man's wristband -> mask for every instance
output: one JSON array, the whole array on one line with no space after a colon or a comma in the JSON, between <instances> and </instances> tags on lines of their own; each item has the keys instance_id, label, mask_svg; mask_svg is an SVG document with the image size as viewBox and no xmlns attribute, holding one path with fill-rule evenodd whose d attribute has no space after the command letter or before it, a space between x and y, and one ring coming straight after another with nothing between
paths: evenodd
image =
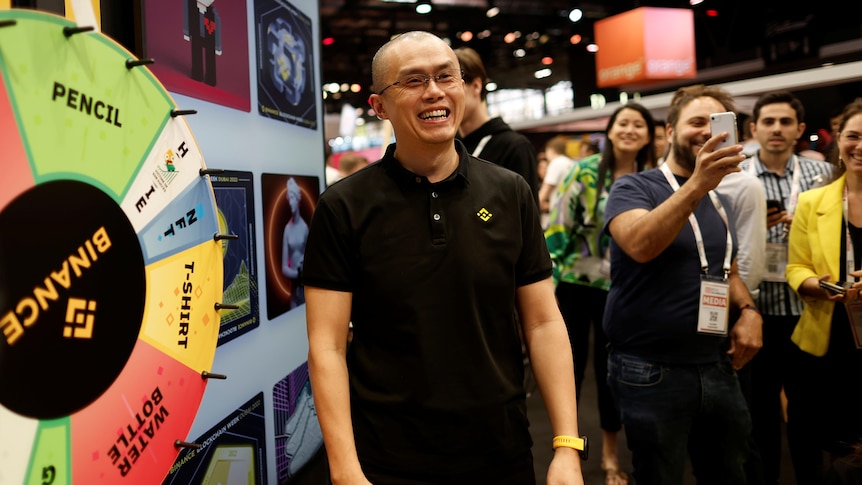
<instances>
[{"instance_id":1,"label":"man's wristband","mask_svg":"<svg viewBox=\"0 0 862 485\"><path fill-rule=\"evenodd\" d=\"M750 304L746 304L741 307L740 308L740 313L745 310L750 310L760 315L761 313L754 305Z\"/></svg>"},{"instance_id":2,"label":"man's wristband","mask_svg":"<svg viewBox=\"0 0 862 485\"><path fill-rule=\"evenodd\" d=\"M561 435L553 438L553 448L565 447L572 448L578 451L581 459L585 460L588 458L589 450L589 444L586 436L577 437Z\"/></svg>"}]
</instances>

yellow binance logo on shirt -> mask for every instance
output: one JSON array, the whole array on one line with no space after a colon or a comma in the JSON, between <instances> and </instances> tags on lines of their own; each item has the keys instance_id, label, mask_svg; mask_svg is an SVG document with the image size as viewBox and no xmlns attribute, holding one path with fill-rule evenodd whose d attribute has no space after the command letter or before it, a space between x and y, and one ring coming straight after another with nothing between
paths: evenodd
<instances>
[{"instance_id":1,"label":"yellow binance logo on shirt","mask_svg":"<svg viewBox=\"0 0 862 485\"><path fill-rule=\"evenodd\" d=\"M487 209L483 208L481 210L477 212L477 216L486 223L492 216L492 215Z\"/></svg>"}]
</instances>

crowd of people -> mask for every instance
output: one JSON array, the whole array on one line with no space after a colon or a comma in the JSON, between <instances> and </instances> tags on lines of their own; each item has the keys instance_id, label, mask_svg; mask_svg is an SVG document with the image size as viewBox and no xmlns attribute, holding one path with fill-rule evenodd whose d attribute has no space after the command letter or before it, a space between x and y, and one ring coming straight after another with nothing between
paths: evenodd
<instances>
[{"instance_id":1,"label":"crowd of people","mask_svg":"<svg viewBox=\"0 0 862 485\"><path fill-rule=\"evenodd\" d=\"M408 31L380 47L372 62L373 92L368 102L379 118L390 122L396 140L381 158L326 188L310 222L303 272L309 343L309 371L333 484L385 485L536 484L535 472L546 472L548 485L581 484L591 438L579 435L579 397L590 355L595 374L601 435L593 441L607 484L682 484L687 466L700 484L778 484L784 420L797 484L857 484L862 460L862 388L851 381L862 365L862 256L862 175L862 99L849 103L836 118L828 154L812 158L801 155L799 141L807 130L804 106L791 91L761 94L742 127L750 137L722 146L734 133L711 131L710 114L737 111L733 96L720 86L692 85L676 90L663 120L633 101L612 112L600 142L565 136L552 137L539 152L527 138L487 111L487 70L476 50L451 48L433 33ZM553 457L546 470L535 470L526 407L525 374L533 374L554 432ZM621 432L631 453L631 464L619 459Z\"/></svg>"}]
</instances>

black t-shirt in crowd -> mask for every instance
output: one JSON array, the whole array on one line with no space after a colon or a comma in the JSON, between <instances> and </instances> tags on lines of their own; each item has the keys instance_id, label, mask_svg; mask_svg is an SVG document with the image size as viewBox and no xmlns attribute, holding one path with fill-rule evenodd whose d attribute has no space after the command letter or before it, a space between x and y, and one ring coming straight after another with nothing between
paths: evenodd
<instances>
[{"instance_id":1,"label":"black t-shirt in crowd","mask_svg":"<svg viewBox=\"0 0 862 485\"><path fill-rule=\"evenodd\" d=\"M352 293L353 338L347 355L356 446L363 466L391 471L456 473L522 454L531 446L525 407L523 355L514 302L517 288L550 277L551 264L539 221L538 211L528 184L517 174L469 155L459 141L460 166L450 177L435 184L406 170L394 157L395 145L390 145L382 160L328 188L321 197L312 220L304 264L304 285Z\"/></svg>"}]
</instances>

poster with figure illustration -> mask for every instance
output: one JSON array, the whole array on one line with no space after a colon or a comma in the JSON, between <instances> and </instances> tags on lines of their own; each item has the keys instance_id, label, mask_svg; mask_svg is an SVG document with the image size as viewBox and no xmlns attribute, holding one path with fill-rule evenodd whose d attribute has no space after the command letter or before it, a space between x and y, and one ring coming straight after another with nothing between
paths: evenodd
<instances>
[{"instance_id":1,"label":"poster with figure illustration","mask_svg":"<svg viewBox=\"0 0 862 485\"><path fill-rule=\"evenodd\" d=\"M318 99L313 58L315 45L311 19L286 0L255 0L254 13L257 48L258 111L263 116L283 121L314 130L318 125L316 105Z\"/></svg>"},{"instance_id":2,"label":"poster with figure illustration","mask_svg":"<svg viewBox=\"0 0 862 485\"><path fill-rule=\"evenodd\" d=\"M251 110L250 93L247 12L246 2L242 0L148 0L142 3L144 22L143 57L153 59L150 69L169 91L248 112Z\"/></svg>"},{"instance_id":3,"label":"poster with figure illustration","mask_svg":"<svg viewBox=\"0 0 862 485\"><path fill-rule=\"evenodd\" d=\"M271 320L305 303L304 288L302 277L304 254L311 218L319 197L319 178L311 176L289 175L263 173L261 177L261 189L263 202L266 291L267 319Z\"/></svg>"},{"instance_id":4,"label":"poster with figure illustration","mask_svg":"<svg viewBox=\"0 0 862 485\"><path fill-rule=\"evenodd\" d=\"M236 239L225 239L221 240L224 260L224 286L222 303L229 306L220 310L221 317L218 344L220 346L250 331L259 326L258 272L257 267L254 207L253 175L251 172L227 170L210 176L215 195L218 212L219 233L236 236Z\"/></svg>"}]
</instances>

